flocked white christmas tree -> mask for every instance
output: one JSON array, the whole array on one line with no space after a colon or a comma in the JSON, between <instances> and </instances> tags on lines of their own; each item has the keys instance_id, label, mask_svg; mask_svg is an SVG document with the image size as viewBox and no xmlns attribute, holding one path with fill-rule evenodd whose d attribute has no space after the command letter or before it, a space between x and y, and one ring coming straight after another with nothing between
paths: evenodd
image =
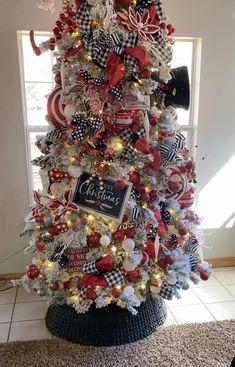
<instances>
[{"instance_id":1,"label":"flocked white christmas tree","mask_svg":"<svg viewBox=\"0 0 235 367\"><path fill-rule=\"evenodd\" d=\"M185 138L180 132L175 109L170 104L178 92L176 87L169 89L173 74L170 67L174 29L163 12L161 0L103 0L65 1L53 31L54 36L39 46L35 44L33 31L30 36L32 46L37 55L49 49L55 52L56 60L53 70L56 85L48 99L48 119L49 127L47 135L38 137L36 144L43 155L31 162L41 168L40 172L43 184L43 192L34 192L34 203L22 236L29 236L30 242L27 251L33 251L35 256L25 275L13 283L22 285L37 292L40 296L47 295L52 302L65 303L75 308L78 313L86 312L93 303L98 309L113 302L134 314L138 313L138 307L149 295L171 299L175 296L180 298L180 289L188 290L190 280L196 283L201 279L206 280L211 272L208 264L202 260L200 245L200 220L192 207L196 182L195 165L185 144ZM53 1L42 4L48 9L53 9Z\"/></svg>"}]
</instances>

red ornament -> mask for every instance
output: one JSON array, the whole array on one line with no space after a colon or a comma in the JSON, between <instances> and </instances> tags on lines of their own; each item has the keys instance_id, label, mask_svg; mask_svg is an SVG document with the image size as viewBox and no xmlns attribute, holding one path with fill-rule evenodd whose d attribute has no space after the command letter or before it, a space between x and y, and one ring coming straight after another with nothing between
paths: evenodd
<instances>
[{"instance_id":1,"label":"red ornament","mask_svg":"<svg viewBox=\"0 0 235 367\"><path fill-rule=\"evenodd\" d=\"M56 282L54 283L50 286L50 289L53 291L58 291L60 287L59 283L57 282Z\"/></svg>"},{"instance_id":2,"label":"red ornament","mask_svg":"<svg viewBox=\"0 0 235 367\"><path fill-rule=\"evenodd\" d=\"M167 262L166 264L165 259L162 258L158 260L158 266L163 269L165 269L167 266Z\"/></svg>"},{"instance_id":3,"label":"red ornament","mask_svg":"<svg viewBox=\"0 0 235 367\"><path fill-rule=\"evenodd\" d=\"M115 241L116 240L118 242L122 242L124 240L125 236L125 232L121 230L117 230L117 231L113 233L113 237Z\"/></svg>"},{"instance_id":4,"label":"red ornament","mask_svg":"<svg viewBox=\"0 0 235 367\"><path fill-rule=\"evenodd\" d=\"M145 192L141 195L141 199L146 202L149 202L150 200L150 194L146 192Z\"/></svg>"},{"instance_id":5,"label":"red ornament","mask_svg":"<svg viewBox=\"0 0 235 367\"><path fill-rule=\"evenodd\" d=\"M27 274L28 278L33 279L37 278L40 273L40 270L35 266L36 267L32 267L28 269Z\"/></svg>"},{"instance_id":6,"label":"red ornament","mask_svg":"<svg viewBox=\"0 0 235 367\"><path fill-rule=\"evenodd\" d=\"M55 75L55 79L54 77L56 84L61 85L61 74L59 72Z\"/></svg>"},{"instance_id":7,"label":"red ornament","mask_svg":"<svg viewBox=\"0 0 235 367\"><path fill-rule=\"evenodd\" d=\"M154 244L151 240L147 240L145 243L146 247L146 250L148 254L150 257L154 257L156 256L155 253L155 248Z\"/></svg>"},{"instance_id":8,"label":"red ornament","mask_svg":"<svg viewBox=\"0 0 235 367\"><path fill-rule=\"evenodd\" d=\"M134 187L135 190L139 193L144 193L145 191L145 186L142 184L136 184Z\"/></svg>"},{"instance_id":9,"label":"red ornament","mask_svg":"<svg viewBox=\"0 0 235 367\"><path fill-rule=\"evenodd\" d=\"M95 232L91 233L91 235L87 236L87 242L88 246L95 248L101 247L100 246L100 242L101 234L98 232Z\"/></svg>"},{"instance_id":10,"label":"red ornament","mask_svg":"<svg viewBox=\"0 0 235 367\"><path fill-rule=\"evenodd\" d=\"M166 255L165 257L165 261L167 265L172 265L175 261L175 257L171 255Z\"/></svg>"},{"instance_id":11,"label":"red ornament","mask_svg":"<svg viewBox=\"0 0 235 367\"><path fill-rule=\"evenodd\" d=\"M41 252L45 250L46 246L46 244L43 240L42 238L38 238L36 241L35 246L37 250Z\"/></svg>"},{"instance_id":12,"label":"red ornament","mask_svg":"<svg viewBox=\"0 0 235 367\"><path fill-rule=\"evenodd\" d=\"M125 187L125 182L122 180L117 180L115 183L115 188L121 190Z\"/></svg>"},{"instance_id":13,"label":"red ornament","mask_svg":"<svg viewBox=\"0 0 235 367\"><path fill-rule=\"evenodd\" d=\"M130 6L131 5L133 0L116 0L116 3L124 6Z\"/></svg>"},{"instance_id":14,"label":"red ornament","mask_svg":"<svg viewBox=\"0 0 235 367\"><path fill-rule=\"evenodd\" d=\"M114 288L112 292L113 297L118 298L121 292L122 292L120 288Z\"/></svg>"},{"instance_id":15,"label":"red ornament","mask_svg":"<svg viewBox=\"0 0 235 367\"><path fill-rule=\"evenodd\" d=\"M134 282L138 280L139 274L138 270L135 270L128 272L127 275L129 281Z\"/></svg>"},{"instance_id":16,"label":"red ornament","mask_svg":"<svg viewBox=\"0 0 235 367\"><path fill-rule=\"evenodd\" d=\"M134 183L132 184L136 184L139 183L140 179L139 173L135 171L130 171L129 174L129 182Z\"/></svg>"},{"instance_id":17,"label":"red ornament","mask_svg":"<svg viewBox=\"0 0 235 367\"><path fill-rule=\"evenodd\" d=\"M36 222L40 224L43 223L44 217L44 215L40 213L38 215L37 213L35 217L34 217Z\"/></svg>"},{"instance_id":18,"label":"red ornament","mask_svg":"<svg viewBox=\"0 0 235 367\"><path fill-rule=\"evenodd\" d=\"M125 231L125 233L126 237L131 238L133 239L136 233L136 232L135 228L127 228Z\"/></svg>"},{"instance_id":19,"label":"red ornament","mask_svg":"<svg viewBox=\"0 0 235 367\"><path fill-rule=\"evenodd\" d=\"M156 126L158 122L158 119L154 116L149 116L149 122L151 126Z\"/></svg>"},{"instance_id":20,"label":"red ornament","mask_svg":"<svg viewBox=\"0 0 235 367\"><path fill-rule=\"evenodd\" d=\"M64 282L63 287L64 285L64 289L70 289L72 287L72 283L69 279L69 281Z\"/></svg>"},{"instance_id":21,"label":"red ornament","mask_svg":"<svg viewBox=\"0 0 235 367\"><path fill-rule=\"evenodd\" d=\"M86 291L86 298L90 300L95 300L97 297L96 291L92 288L88 288Z\"/></svg>"},{"instance_id":22,"label":"red ornament","mask_svg":"<svg viewBox=\"0 0 235 367\"><path fill-rule=\"evenodd\" d=\"M149 194L150 196L150 200L153 201L151 200L156 200L158 197L158 192L155 190L151 190Z\"/></svg>"},{"instance_id":23,"label":"red ornament","mask_svg":"<svg viewBox=\"0 0 235 367\"><path fill-rule=\"evenodd\" d=\"M167 226L164 224L159 224L158 228L157 229L158 235L161 237L165 237L168 232Z\"/></svg>"},{"instance_id":24,"label":"red ornament","mask_svg":"<svg viewBox=\"0 0 235 367\"><path fill-rule=\"evenodd\" d=\"M183 227L179 229L179 233L182 237L183 236L187 235L188 231L189 230L185 227Z\"/></svg>"},{"instance_id":25,"label":"red ornament","mask_svg":"<svg viewBox=\"0 0 235 367\"><path fill-rule=\"evenodd\" d=\"M204 281L208 280L209 278L209 274L206 272L201 272L200 274L200 278Z\"/></svg>"}]
</instances>

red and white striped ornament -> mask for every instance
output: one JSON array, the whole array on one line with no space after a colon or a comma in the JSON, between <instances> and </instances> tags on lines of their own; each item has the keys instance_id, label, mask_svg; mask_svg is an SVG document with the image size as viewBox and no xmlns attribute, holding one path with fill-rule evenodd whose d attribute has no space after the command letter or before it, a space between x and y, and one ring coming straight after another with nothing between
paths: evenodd
<instances>
[{"instance_id":1,"label":"red and white striped ornament","mask_svg":"<svg viewBox=\"0 0 235 367\"><path fill-rule=\"evenodd\" d=\"M171 167L171 172L168 183L169 182L176 182L179 184L179 188L177 191L173 190L171 190L171 186L169 184L167 189L165 195L167 199L180 199L185 193L188 189L188 180L186 176L180 172L180 169L176 167L172 168Z\"/></svg>"},{"instance_id":2,"label":"red and white striped ornament","mask_svg":"<svg viewBox=\"0 0 235 367\"><path fill-rule=\"evenodd\" d=\"M132 113L130 112L122 111L115 113L115 119L114 121L117 126L121 128L127 128L131 125L133 120L132 119Z\"/></svg>"},{"instance_id":3,"label":"red and white striped ornament","mask_svg":"<svg viewBox=\"0 0 235 367\"><path fill-rule=\"evenodd\" d=\"M48 99L47 107L48 115L50 122L58 129L63 129L66 125L66 118L64 112L65 105L62 102L62 87L58 86L53 90Z\"/></svg>"},{"instance_id":4,"label":"red and white striped ornament","mask_svg":"<svg viewBox=\"0 0 235 367\"><path fill-rule=\"evenodd\" d=\"M185 193L184 194L184 195L180 197L179 202L180 205L185 208L188 208L192 206L194 202L194 195L190 190Z\"/></svg>"}]
</instances>

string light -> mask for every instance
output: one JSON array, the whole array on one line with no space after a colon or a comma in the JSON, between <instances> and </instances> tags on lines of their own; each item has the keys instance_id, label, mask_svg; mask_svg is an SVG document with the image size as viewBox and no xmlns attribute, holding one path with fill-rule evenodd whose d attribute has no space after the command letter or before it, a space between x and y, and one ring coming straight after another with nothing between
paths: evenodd
<instances>
[{"instance_id":1,"label":"string light","mask_svg":"<svg viewBox=\"0 0 235 367\"><path fill-rule=\"evenodd\" d=\"M112 245L111 250L113 253L116 253L117 249L114 245L113 247Z\"/></svg>"},{"instance_id":2,"label":"string light","mask_svg":"<svg viewBox=\"0 0 235 367\"><path fill-rule=\"evenodd\" d=\"M142 290L146 289L146 286L143 282L140 287Z\"/></svg>"},{"instance_id":3,"label":"string light","mask_svg":"<svg viewBox=\"0 0 235 367\"><path fill-rule=\"evenodd\" d=\"M89 214L87 218L88 218L88 221L92 221L96 218L91 214Z\"/></svg>"}]
</instances>

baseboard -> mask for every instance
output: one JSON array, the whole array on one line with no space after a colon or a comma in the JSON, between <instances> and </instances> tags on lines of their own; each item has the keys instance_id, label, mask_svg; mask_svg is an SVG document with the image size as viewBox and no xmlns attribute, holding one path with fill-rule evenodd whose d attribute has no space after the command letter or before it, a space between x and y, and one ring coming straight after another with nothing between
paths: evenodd
<instances>
[{"instance_id":1,"label":"baseboard","mask_svg":"<svg viewBox=\"0 0 235 367\"><path fill-rule=\"evenodd\" d=\"M210 259L206 259L207 262L213 266L211 267L224 267L235 266L235 257L228 257L224 258L220 258Z\"/></svg>"},{"instance_id":2,"label":"baseboard","mask_svg":"<svg viewBox=\"0 0 235 367\"><path fill-rule=\"evenodd\" d=\"M235 266L235 257L228 257L224 258L220 258L210 259L206 259L207 262L213 266L211 267L224 267ZM25 273L17 272L19 273L12 273L0 274L0 281L8 281L22 277Z\"/></svg>"},{"instance_id":3,"label":"baseboard","mask_svg":"<svg viewBox=\"0 0 235 367\"><path fill-rule=\"evenodd\" d=\"M0 281L9 281L13 279L17 279L23 276L24 275L23 271L22 273L20 272L16 273L12 273L0 274Z\"/></svg>"}]
</instances>

